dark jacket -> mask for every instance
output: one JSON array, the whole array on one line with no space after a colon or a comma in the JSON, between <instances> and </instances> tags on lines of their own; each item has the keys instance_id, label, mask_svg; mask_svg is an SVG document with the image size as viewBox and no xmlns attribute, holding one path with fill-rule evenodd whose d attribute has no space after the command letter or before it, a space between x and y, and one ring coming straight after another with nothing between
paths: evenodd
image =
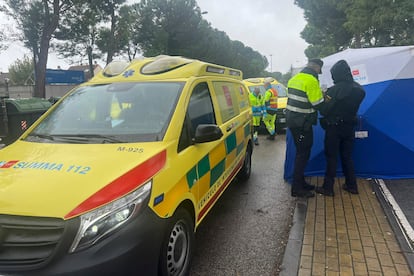
<instances>
[{"instance_id":1,"label":"dark jacket","mask_svg":"<svg viewBox=\"0 0 414 276\"><path fill-rule=\"evenodd\" d=\"M362 86L353 80L353 77L349 66L345 60L341 60L334 64L330 71L331 71L331 75L334 82L334 85L328 89L326 94L332 99L326 101L320 111L328 123L332 124L343 123L356 123L356 116L360 105L365 96L365 92Z\"/></svg>"}]
</instances>

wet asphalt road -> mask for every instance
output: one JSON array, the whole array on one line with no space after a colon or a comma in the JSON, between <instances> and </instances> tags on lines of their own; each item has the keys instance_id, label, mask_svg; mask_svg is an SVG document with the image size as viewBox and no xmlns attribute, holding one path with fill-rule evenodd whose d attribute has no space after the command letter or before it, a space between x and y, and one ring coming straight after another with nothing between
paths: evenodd
<instances>
[{"instance_id":1,"label":"wet asphalt road","mask_svg":"<svg viewBox=\"0 0 414 276\"><path fill-rule=\"evenodd\" d=\"M283 179L283 170L285 155L285 135L278 135L275 141L267 141L264 136L260 136L260 145L255 147L252 158L252 173L249 181L242 183L233 181L199 227L196 234L196 247L190 275L195 276L253 276L270 276L278 275L278 268L281 264L290 229L291 222L294 209L295 201L290 195L290 187Z\"/></svg>"}]
</instances>

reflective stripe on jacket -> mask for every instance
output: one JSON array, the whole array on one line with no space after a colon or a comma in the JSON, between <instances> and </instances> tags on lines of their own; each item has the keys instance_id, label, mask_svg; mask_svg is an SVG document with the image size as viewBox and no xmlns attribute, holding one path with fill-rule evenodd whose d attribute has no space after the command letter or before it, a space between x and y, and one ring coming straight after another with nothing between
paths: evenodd
<instances>
[{"instance_id":1,"label":"reflective stripe on jacket","mask_svg":"<svg viewBox=\"0 0 414 276\"><path fill-rule=\"evenodd\" d=\"M289 110L300 113L305 113L307 114L315 112L314 106L319 104L323 102L324 100L322 92L319 86L319 82L317 78L310 74L301 72L289 80L288 85L288 98L287 105L286 109Z\"/></svg>"},{"instance_id":2,"label":"reflective stripe on jacket","mask_svg":"<svg viewBox=\"0 0 414 276\"><path fill-rule=\"evenodd\" d=\"M256 94L252 93L250 93L249 98L251 107L252 107L253 116L262 116L263 104L262 96L259 93L256 97Z\"/></svg>"},{"instance_id":3,"label":"reflective stripe on jacket","mask_svg":"<svg viewBox=\"0 0 414 276\"><path fill-rule=\"evenodd\" d=\"M322 103L324 102L324 97L319 85L318 74L313 70L307 67L288 81L288 99L286 109L287 110L286 117L286 123L289 128L307 128L313 124L317 124L317 115L316 108L320 108Z\"/></svg>"},{"instance_id":4,"label":"reflective stripe on jacket","mask_svg":"<svg viewBox=\"0 0 414 276\"><path fill-rule=\"evenodd\" d=\"M266 110L276 111L278 110L278 106L277 102L278 98L278 94L276 90L272 87L267 90L265 94L265 102Z\"/></svg>"}]
</instances>

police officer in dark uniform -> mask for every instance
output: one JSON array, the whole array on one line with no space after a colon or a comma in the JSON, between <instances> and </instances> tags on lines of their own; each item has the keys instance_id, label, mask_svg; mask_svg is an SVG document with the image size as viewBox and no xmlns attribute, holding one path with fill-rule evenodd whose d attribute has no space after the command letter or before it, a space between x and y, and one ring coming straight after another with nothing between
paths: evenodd
<instances>
[{"instance_id":1,"label":"police officer in dark uniform","mask_svg":"<svg viewBox=\"0 0 414 276\"><path fill-rule=\"evenodd\" d=\"M293 179L291 191L291 196L296 197L314 197L313 192L314 186L306 183L304 176L304 171L309 158L313 142L313 127L317 122L317 110L324 104L324 97L319 85L318 74L321 74L321 69L323 65L323 61L319 59L311 59L303 70L288 81L288 99L286 109L286 120L287 126L291 133L293 138L296 150L294 165Z\"/></svg>"},{"instance_id":2,"label":"police officer in dark uniform","mask_svg":"<svg viewBox=\"0 0 414 276\"><path fill-rule=\"evenodd\" d=\"M330 71L334 84L326 93L327 100L320 112L324 117L320 119L321 125L325 130L324 149L327 163L324 181L322 187L317 187L315 192L329 196L334 196L333 186L336 174L337 160L338 151L339 152L342 164L342 168L345 178L345 184L341 187L345 190L353 194L358 194L358 190L352 157L352 152L354 141L354 130L357 120L356 115L360 105L365 96L365 92L362 86L353 80L351 69L345 60L341 60L334 64Z\"/></svg>"}]
</instances>

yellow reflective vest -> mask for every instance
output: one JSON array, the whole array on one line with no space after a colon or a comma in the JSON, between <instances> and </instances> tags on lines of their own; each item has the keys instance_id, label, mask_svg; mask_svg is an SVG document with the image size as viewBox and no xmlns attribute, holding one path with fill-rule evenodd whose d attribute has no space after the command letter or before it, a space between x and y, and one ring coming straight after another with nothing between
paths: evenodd
<instances>
[{"instance_id":1,"label":"yellow reflective vest","mask_svg":"<svg viewBox=\"0 0 414 276\"><path fill-rule=\"evenodd\" d=\"M318 106L324 102L323 94L320 88L316 72L309 68L306 68L290 79L288 83L288 99L286 108L287 110L287 123L288 127L302 127L306 120L316 125Z\"/></svg>"},{"instance_id":2,"label":"yellow reflective vest","mask_svg":"<svg viewBox=\"0 0 414 276\"><path fill-rule=\"evenodd\" d=\"M250 104L252 108L253 116L262 116L263 104L263 98L261 94L256 95L255 93L251 92L249 96Z\"/></svg>"}]
</instances>

